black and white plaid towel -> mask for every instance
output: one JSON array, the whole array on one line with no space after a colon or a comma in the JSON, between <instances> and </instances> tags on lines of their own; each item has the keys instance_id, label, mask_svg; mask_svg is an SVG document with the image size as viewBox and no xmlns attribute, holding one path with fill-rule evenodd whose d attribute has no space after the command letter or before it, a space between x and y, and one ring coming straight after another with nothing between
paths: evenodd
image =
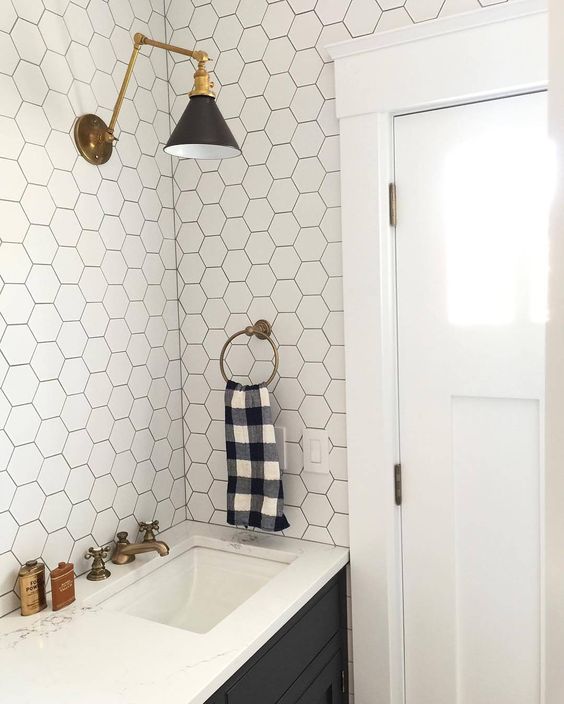
<instances>
[{"instance_id":1,"label":"black and white plaid towel","mask_svg":"<svg viewBox=\"0 0 564 704\"><path fill-rule=\"evenodd\" d=\"M283 490L268 389L265 384L244 386L229 380L226 387L225 405L227 465L228 469L227 522L232 525L257 527L267 531L280 531L290 526L283 512Z\"/></svg>"}]
</instances>

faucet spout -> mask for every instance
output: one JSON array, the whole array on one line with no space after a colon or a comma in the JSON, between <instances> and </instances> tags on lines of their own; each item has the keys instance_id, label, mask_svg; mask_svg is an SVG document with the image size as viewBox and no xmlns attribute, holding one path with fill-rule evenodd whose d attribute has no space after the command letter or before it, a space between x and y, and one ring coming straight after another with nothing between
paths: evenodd
<instances>
[{"instance_id":1,"label":"faucet spout","mask_svg":"<svg viewBox=\"0 0 564 704\"><path fill-rule=\"evenodd\" d=\"M118 533L116 545L111 559L112 563L120 565L129 563L135 559L135 555L155 551L162 557L168 555L170 551L168 545L163 541L159 541L155 540L138 543L130 543L127 539L127 533Z\"/></svg>"},{"instance_id":2,"label":"faucet spout","mask_svg":"<svg viewBox=\"0 0 564 704\"><path fill-rule=\"evenodd\" d=\"M126 555L133 555L155 551L162 557L168 555L170 551L168 545L163 541L153 541L149 542L145 542L136 544L129 544L120 550L121 554Z\"/></svg>"}]
</instances>

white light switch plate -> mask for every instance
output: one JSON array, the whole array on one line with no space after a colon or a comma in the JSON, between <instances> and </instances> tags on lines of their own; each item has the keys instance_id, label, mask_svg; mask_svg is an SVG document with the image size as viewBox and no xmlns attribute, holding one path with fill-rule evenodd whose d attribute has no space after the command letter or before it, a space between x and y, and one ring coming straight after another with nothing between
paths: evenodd
<instances>
[{"instance_id":1,"label":"white light switch plate","mask_svg":"<svg viewBox=\"0 0 564 704\"><path fill-rule=\"evenodd\" d=\"M279 464L281 470L286 470L286 428L282 427L275 427L275 436L277 447L278 452Z\"/></svg>"},{"instance_id":2,"label":"white light switch plate","mask_svg":"<svg viewBox=\"0 0 564 704\"><path fill-rule=\"evenodd\" d=\"M327 430L306 428L303 432L303 443L304 471L314 473L325 474L329 474L329 440Z\"/></svg>"}]
</instances>

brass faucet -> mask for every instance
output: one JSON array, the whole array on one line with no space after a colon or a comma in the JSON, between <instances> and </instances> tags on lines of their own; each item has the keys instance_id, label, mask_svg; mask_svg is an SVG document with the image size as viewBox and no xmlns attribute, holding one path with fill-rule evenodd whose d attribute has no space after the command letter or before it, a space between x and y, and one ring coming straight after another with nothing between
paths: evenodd
<instances>
[{"instance_id":1,"label":"brass faucet","mask_svg":"<svg viewBox=\"0 0 564 704\"><path fill-rule=\"evenodd\" d=\"M154 536L154 531L158 530L158 521L154 521L150 524L144 523L140 523L140 529L145 531L145 535L143 541L139 543L131 543L127 538L128 532L118 532L116 543L111 559L112 563L120 565L127 564L131 562L135 559L135 555L148 552L156 551L162 557L169 554L169 546L163 541L156 540Z\"/></svg>"}]
</instances>

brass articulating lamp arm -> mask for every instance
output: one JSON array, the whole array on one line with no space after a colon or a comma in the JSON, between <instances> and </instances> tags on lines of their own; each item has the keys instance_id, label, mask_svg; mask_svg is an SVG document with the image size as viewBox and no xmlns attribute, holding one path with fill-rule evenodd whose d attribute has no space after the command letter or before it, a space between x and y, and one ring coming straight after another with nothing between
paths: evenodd
<instances>
[{"instance_id":1,"label":"brass articulating lamp arm","mask_svg":"<svg viewBox=\"0 0 564 704\"><path fill-rule=\"evenodd\" d=\"M206 52L186 49L151 39L140 33L136 33L133 38L134 46L114 108L110 123L106 126L103 120L95 115L83 115L76 121L74 131L76 144L82 156L92 164L100 165L107 162L111 156L113 142L117 140L114 133L118 118L140 49L144 45L155 47L192 58L199 64L194 76L194 85L189 97L200 95L215 97L213 90L213 83L206 68L206 63L211 60Z\"/></svg>"},{"instance_id":2,"label":"brass articulating lamp arm","mask_svg":"<svg viewBox=\"0 0 564 704\"><path fill-rule=\"evenodd\" d=\"M200 51L194 51L153 40L140 33L134 34L134 46L126 72L114 109L108 128L106 139L112 142L115 138L113 134L133 70L137 57L142 46L147 45L183 55L195 59L198 63L198 68L194 76L195 82L193 90L190 92L190 96L197 95L216 95L212 92L213 84L209 79L209 75L205 67L206 63L210 60L206 52Z\"/></svg>"}]
</instances>

